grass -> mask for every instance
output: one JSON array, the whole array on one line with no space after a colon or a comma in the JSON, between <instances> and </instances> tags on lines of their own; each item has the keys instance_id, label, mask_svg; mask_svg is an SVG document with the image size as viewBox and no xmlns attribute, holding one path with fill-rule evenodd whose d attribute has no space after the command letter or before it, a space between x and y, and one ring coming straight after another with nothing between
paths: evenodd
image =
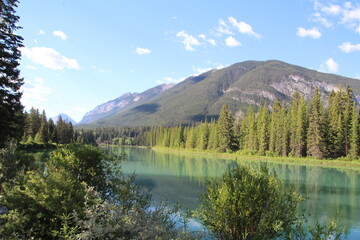
<instances>
[{"instance_id":1,"label":"grass","mask_svg":"<svg viewBox=\"0 0 360 240\"><path fill-rule=\"evenodd\" d=\"M258 161L276 163L280 163L297 165L312 166L317 166L335 168L348 168L355 169L360 171L360 160L355 160L331 159L317 159L309 157L304 158L292 157L265 156L255 155L246 155L240 152L228 153L222 153L211 151L207 151L184 149L179 149L160 147L153 147L152 149L155 151L174 153L188 155L193 155L210 156L218 158L240 161Z\"/></svg>"}]
</instances>

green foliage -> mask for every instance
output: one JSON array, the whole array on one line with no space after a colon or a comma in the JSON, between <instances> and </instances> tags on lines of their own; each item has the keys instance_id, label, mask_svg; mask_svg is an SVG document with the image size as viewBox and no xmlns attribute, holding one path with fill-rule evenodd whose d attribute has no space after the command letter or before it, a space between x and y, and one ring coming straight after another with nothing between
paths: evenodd
<instances>
[{"instance_id":1,"label":"green foliage","mask_svg":"<svg viewBox=\"0 0 360 240\"><path fill-rule=\"evenodd\" d=\"M194 239L198 237L192 233L184 232L176 223L177 209L169 207L165 204L151 205L151 196L135 183L134 176L127 177L122 173L119 159L112 156L100 149L89 145L72 144L64 147L52 153L47 161L45 170L41 169L22 172L12 182L8 181L2 184L4 191L0 201L0 205L8 208L9 212L3 216L0 228L0 238L9 239Z\"/></svg>"},{"instance_id":2,"label":"green foliage","mask_svg":"<svg viewBox=\"0 0 360 240\"><path fill-rule=\"evenodd\" d=\"M218 122L218 142L219 140L218 147L218 151L221 152L232 151L236 150L237 146L237 143L235 139L234 126L234 120L231 111L229 110L227 105L223 105Z\"/></svg>"},{"instance_id":3,"label":"green foliage","mask_svg":"<svg viewBox=\"0 0 360 240\"><path fill-rule=\"evenodd\" d=\"M264 105L258 108L259 112L255 113L254 108L250 106L247 112L239 121L235 122L229 108L224 105L218 120L184 127L180 125L176 127L164 127L142 128L140 132L138 127L132 130L136 132L135 145L156 146L218 152L231 152L237 150L241 153L247 153L271 156L286 156L303 157L310 156L316 158L336 158L348 156L348 159L356 159L360 153L359 124L359 113L352 95L352 90L348 88L342 88L337 92L331 93L328 100L329 104L326 108L325 102L321 102L320 91L316 88L310 102L306 102L303 96L296 91L289 107L277 99L272 106ZM94 130L96 136L98 130Z\"/></svg>"},{"instance_id":4,"label":"green foliage","mask_svg":"<svg viewBox=\"0 0 360 240\"><path fill-rule=\"evenodd\" d=\"M245 167L241 167L237 165L226 172L219 182L215 180L208 183L207 191L201 195L200 202L200 206L196 214L202 221L207 229L218 239L273 239L277 237L284 236L290 232L291 228L299 219L296 215L296 208L302 197L291 191L283 191L281 182L273 175L269 174L266 168L262 168L261 172L256 172Z\"/></svg>"},{"instance_id":5,"label":"green foliage","mask_svg":"<svg viewBox=\"0 0 360 240\"><path fill-rule=\"evenodd\" d=\"M20 88L23 84L23 78L20 78L20 72L19 68L21 55L20 48L24 46L22 44L23 38L15 33L16 31L22 27L18 26L19 17L15 15L15 9L17 6L18 0L3 0L0 4L0 20L1 18L0 27L0 77L0 147L4 147L5 142L11 138L20 139L23 121L23 115L22 113L23 107L20 102L22 92L20 92Z\"/></svg>"},{"instance_id":6,"label":"green foliage","mask_svg":"<svg viewBox=\"0 0 360 240\"><path fill-rule=\"evenodd\" d=\"M307 154L310 156L321 159L326 155L325 137L325 133L326 127L325 122L324 115L321 102L320 95L318 88L315 89L310 105L309 120L309 127L307 133Z\"/></svg>"},{"instance_id":7,"label":"green foliage","mask_svg":"<svg viewBox=\"0 0 360 240\"><path fill-rule=\"evenodd\" d=\"M77 141L77 142L91 144L95 143L94 137L90 131L83 131L75 132L73 128L72 124L62 120L61 116L60 116L56 125L52 119L47 120L45 110L40 114L38 109L32 108L29 113L25 113L25 119L24 134L22 138L22 142L28 144L33 144L33 143L47 146L52 143L66 144Z\"/></svg>"}]
</instances>

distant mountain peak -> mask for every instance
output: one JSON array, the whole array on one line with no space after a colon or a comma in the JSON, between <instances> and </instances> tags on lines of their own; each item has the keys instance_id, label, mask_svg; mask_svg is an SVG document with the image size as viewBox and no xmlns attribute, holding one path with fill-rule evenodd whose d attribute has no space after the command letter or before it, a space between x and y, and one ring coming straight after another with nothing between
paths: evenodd
<instances>
[{"instance_id":1,"label":"distant mountain peak","mask_svg":"<svg viewBox=\"0 0 360 240\"><path fill-rule=\"evenodd\" d=\"M58 121L60 116L61 116L62 120L69 123L70 122L73 124L71 125L76 125L77 123L76 121L71 118L71 117L64 113L60 113L60 114L54 117L52 117L50 118L54 121L55 125Z\"/></svg>"}]
</instances>

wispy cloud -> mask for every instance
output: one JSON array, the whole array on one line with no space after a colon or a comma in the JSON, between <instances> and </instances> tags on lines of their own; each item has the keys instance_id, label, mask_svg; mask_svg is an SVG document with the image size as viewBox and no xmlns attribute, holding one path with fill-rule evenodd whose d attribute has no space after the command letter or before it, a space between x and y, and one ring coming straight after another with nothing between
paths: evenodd
<instances>
[{"instance_id":1,"label":"wispy cloud","mask_svg":"<svg viewBox=\"0 0 360 240\"><path fill-rule=\"evenodd\" d=\"M25 68L27 69L34 70L38 69L34 66L30 65L26 65Z\"/></svg>"},{"instance_id":2,"label":"wispy cloud","mask_svg":"<svg viewBox=\"0 0 360 240\"><path fill-rule=\"evenodd\" d=\"M324 26L329 28L329 27L333 26L333 23L325 17L320 13L316 12L315 14L314 12L314 16L313 21L316 22L320 23L320 24L324 25Z\"/></svg>"},{"instance_id":3,"label":"wispy cloud","mask_svg":"<svg viewBox=\"0 0 360 240\"><path fill-rule=\"evenodd\" d=\"M321 23L325 26L329 27L333 26L332 22L339 24L345 25L356 32L360 24L360 6L358 3L354 4L349 1L344 2L342 5L330 3L325 4L317 0L314 0L314 8L315 12L313 21Z\"/></svg>"},{"instance_id":4,"label":"wispy cloud","mask_svg":"<svg viewBox=\"0 0 360 240\"><path fill-rule=\"evenodd\" d=\"M56 70L62 70L66 68L71 69L79 69L80 67L76 59L72 59L64 56L52 48L42 47L35 47L31 48L23 47L21 50L22 54L28 58L32 60L32 62L39 64L47 68L53 69Z\"/></svg>"},{"instance_id":5,"label":"wispy cloud","mask_svg":"<svg viewBox=\"0 0 360 240\"><path fill-rule=\"evenodd\" d=\"M360 51L360 44L352 44L349 42L344 42L344 43L339 46L339 47L343 52L348 53L355 51Z\"/></svg>"},{"instance_id":6,"label":"wispy cloud","mask_svg":"<svg viewBox=\"0 0 360 240\"><path fill-rule=\"evenodd\" d=\"M182 43L184 44L185 48L185 50L190 51L195 51L195 50L194 46L198 46L201 45L198 39L193 36L189 34L184 31L179 31L176 36L181 38L183 39Z\"/></svg>"},{"instance_id":7,"label":"wispy cloud","mask_svg":"<svg viewBox=\"0 0 360 240\"><path fill-rule=\"evenodd\" d=\"M40 29L38 33L41 35L44 35L45 33L45 31L41 30Z\"/></svg>"},{"instance_id":8,"label":"wispy cloud","mask_svg":"<svg viewBox=\"0 0 360 240\"><path fill-rule=\"evenodd\" d=\"M23 93L22 97L22 101L26 107L31 108L29 107L33 107L43 109L44 105L47 101L47 97L51 94L52 90L44 85L45 82L44 79L36 77L33 82L26 80L25 79L25 83L22 89Z\"/></svg>"},{"instance_id":9,"label":"wispy cloud","mask_svg":"<svg viewBox=\"0 0 360 240\"><path fill-rule=\"evenodd\" d=\"M150 54L151 52L151 50L150 49L137 47L135 51L138 55Z\"/></svg>"},{"instance_id":10,"label":"wispy cloud","mask_svg":"<svg viewBox=\"0 0 360 240\"><path fill-rule=\"evenodd\" d=\"M94 70L100 73L111 73L111 71L109 70L105 70L107 69L100 68L94 65L89 66Z\"/></svg>"},{"instance_id":11,"label":"wispy cloud","mask_svg":"<svg viewBox=\"0 0 360 240\"><path fill-rule=\"evenodd\" d=\"M297 30L297 36L298 36L303 38L308 37L316 39L320 38L322 35L320 31L316 28L315 27L310 29L306 29L302 27L299 27Z\"/></svg>"},{"instance_id":12,"label":"wispy cloud","mask_svg":"<svg viewBox=\"0 0 360 240\"><path fill-rule=\"evenodd\" d=\"M226 23L225 22L223 19L219 19L218 22L218 27L216 29L216 35L218 36L222 36L223 34L228 35L232 35L233 33L230 29L229 25Z\"/></svg>"},{"instance_id":13,"label":"wispy cloud","mask_svg":"<svg viewBox=\"0 0 360 240\"><path fill-rule=\"evenodd\" d=\"M209 43L213 46L215 46L216 45L216 41L214 39L210 39L204 34L200 34L199 37L201 39L208 43Z\"/></svg>"},{"instance_id":14,"label":"wispy cloud","mask_svg":"<svg viewBox=\"0 0 360 240\"><path fill-rule=\"evenodd\" d=\"M63 32L59 30L55 30L57 31L53 31L53 35L58 37L62 39L62 40L66 40L67 39L67 35Z\"/></svg>"},{"instance_id":15,"label":"wispy cloud","mask_svg":"<svg viewBox=\"0 0 360 240\"><path fill-rule=\"evenodd\" d=\"M229 21L240 33L248 35L256 38L259 39L261 38L261 35L253 31L252 26L247 23L246 23L242 21L238 21L233 17L229 17L228 19Z\"/></svg>"},{"instance_id":16,"label":"wispy cloud","mask_svg":"<svg viewBox=\"0 0 360 240\"><path fill-rule=\"evenodd\" d=\"M225 39L225 44L230 47L234 47L241 46L241 43L234 38L235 37L230 36L229 37Z\"/></svg>"}]
</instances>

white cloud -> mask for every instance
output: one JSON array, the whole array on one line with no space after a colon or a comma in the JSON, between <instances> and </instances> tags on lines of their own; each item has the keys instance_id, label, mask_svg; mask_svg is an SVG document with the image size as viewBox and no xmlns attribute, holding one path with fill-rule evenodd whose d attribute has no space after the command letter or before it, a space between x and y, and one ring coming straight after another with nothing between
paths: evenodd
<instances>
[{"instance_id":1,"label":"white cloud","mask_svg":"<svg viewBox=\"0 0 360 240\"><path fill-rule=\"evenodd\" d=\"M339 66L340 65L331 58L330 58L326 60L325 64L327 68L328 71L330 72L334 72L334 73L338 71Z\"/></svg>"},{"instance_id":2,"label":"white cloud","mask_svg":"<svg viewBox=\"0 0 360 240\"><path fill-rule=\"evenodd\" d=\"M53 35L58 37L62 39L62 40L66 40L67 38L67 36L64 32L57 30L53 32Z\"/></svg>"},{"instance_id":3,"label":"white cloud","mask_svg":"<svg viewBox=\"0 0 360 240\"><path fill-rule=\"evenodd\" d=\"M337 15L341 13L342 9L340 6L331 4L328 6L322 6L321 10L325 13L332 15Z\"/></svg>"},{"instance_id":4,"label":"white cloud","mask_svg":"<svg viewBox=\"0 0 360 240\"><path fill-rule=\"evenodd\" d=\"M41 30L39 30L39 34L42 35L46 34L45 33L45 31Z\"/></svg>"},{"instance_id":5,"label":"white cloud","mask_svg":"<svg viewBox=\"0 0 360 240\"><path fill-rule=\"evenodd\" d=\"M234 33L230 30L230 29L228 25L226 24L224 20L220 19L219 19L218 23L219 25L216 30L217 33L215 34L218 36L222 36L223 34L230 35Z\"/></svg>"},{"instance_id":6,"label":"white cloud","mask_svg":"<svg viewBox=\"0 0 360 240\"><path fill-rule=\"evenodd\" d=\"M342 20L344 23L356 21L360 21L360 6L356 7L351 6L349 9L344 9L343 11L343 15Z\"/></svg>"},{"instance_id":7,"label":"white cloud","mask_svg":"<svg viewBox=\"0 0 360 240\"><path fill-rule=\"evenodd\" d=\"M46 97L50 95L52 91L49 87L44 86L44 82L46 82L41 78L36 78L35 77L34 82L31 82L26 80L24 85L22 88L23 93L22 97L22 101L28 108L32 107L39 108L39 109L44 108L44 104L47 100L47 98Z\"/></svg>"},{"instance_id":8,"label":"white cloud","mask_svg":"<svg viewBox=\"0 0 360 240\"><path fill-rule=\"evenodd\" d=\"M34 66L30 65L26 65L25 68L27 69L34 70L38 69Z\"/></svg>"},{"instance_id":9,"label":"white cloud","mask_svg":"<svg viewBox=\"0 0 360 240\"><path fill-rule=\"evenodd\" d=\"M343 52L348 53L355 51L360 51L360 44L352 44L349 42L344 42L343 44L338 47L343 51Z\"/></svg>"},{"instance_id":10,"label":"white cloud","mask_svg":"<svg viewBox=\"0 0 360 240\"><path fill-rule=\"evenodd\" d=\"M208 43L209 43L213 46L217 45L216 44L216 41L213 39L206 38L208 37L204 34L200 34L198 37Z\"/></svg>"},{"instance_id":11,"label":"white cloud","mask_svg":"<svg viewBox=\"0 0 360 240\"><path fill-rule=\"evenodd\" d=\"M80 67L76 59L71 59L64 56L55 50L51 48L43 47L35 47L31 48L23 47L21 50L22 54L33 61L35 63L37 63L44 66L44 67L56 70L62 70L66 68L71 69L79 69Z\"/></svg>"},{"instance_id":12,"label":"white cloud","mask_svg":"<svg viewBox=\"0 0 360 240\"><path fill-rule=\"evenodd\" d=\"M201 45L198 39L193 36L189 34L184 31L179 31L176 36L182 38L183 38L182 44L183 43L185 45L185 49L188 51L195 51L194 46L198 46Z\"/></svg>"},{"instance_id":13,"label":"white cloud","mask_svg":"<svg viewBox=\"0 0 360 240\"><path fill-rule=\"evenodd\" d=\"M238 22L234 17L229 17L228 19L231 24L235 27L236 27L239 32L243 34L246 34L250 36L254 37L258 39L261 38L261 35L253 31L252 26L242 21Z\"/></svg>"},{"instance_id":14,"label":"white cloud","mask_svg":"<svg viewBox=\"0 0 360 240\"><path fill-rule=\"evenodd\" d=\"M297 36L305 38L303 37L310 37L316 39L320 38L322 35L320 31L316 28L306 29L302 27L299 27L297 31Z\"/></svg>"},{"instance_id":15,"label":"white cloud","mask_svg":"<svg viewBox=\"0 0 360 240\"><path fill-rule=\"evenodd\" d=\"M204 40L206 39L206 35L204 34L200 34L199 37L200 38Z\"/></svg>"},{"instance_id":16,"label":"white cloud","mask_svg":"<svg viewBox=\"0 0 360 240\"><path fill-rule=\"evenodd\" d=\"M242 46L241 45L241 43L234 38L235 37L230 36L229 37L225 39L225 44L230 47Z\"/></svg>"},{"instance_id":17,"label":"white cloud","mask_svg":"<svg viewBox=\"0 0 360 240\"><path fill-rule=\"evenodd\" d=\"M316 0L314 2L314 7L315 11L317 11L314 15L314 21L319 22L329 27L331 24L327 19L331 17L333 21L339 23L337 24L342 24L349 28L355 30L353 31L358 32L357 28L360 23L360 5L358 4L355 5L348 1L342 4L342 6L338 5L330 4L323 4Z\"/></svg>"},{"instance_id":18,"label":"white cloud","mask_svg":"<svg viewBox=\"0 0 360 240\"><path fill-rule=\"evenodd\" d=\"M326 18L321 15L321 13L314 13L314 17L313 21L316 22L318 22L326 27L328 27L328 28L334 25L332 24L334 23L332 23Z\"/></svg>"},{"instance_id":19,"label":"white cloud","mask_svg":"<svg viewBox=\"0 0 360 240\"><path fill-rule=\"evenodd\" d=\"M138 55L150 54L151 52L151 50L150 49L137 47L135 51Z\"/></svg>"},{"instance_id":20,"label":"white cloud","mask_svg":"<svg viewBox=\"0 0 360 240\"><path fill-rule=\"evenodd\" d=\"M207 40L211 45L215 46L216 45L216 41L213 39L209 39Z\"/></svg>"},{"instance_id":21,"label":"white cloud","mask_svg":"<svg viewBox=\"0 0 360 240\"><path fill-rule=\"evenodd\" d=\"M357 29L355 30L359 35L360 33L360 24Z\"/></svg>"}]
</instances>

